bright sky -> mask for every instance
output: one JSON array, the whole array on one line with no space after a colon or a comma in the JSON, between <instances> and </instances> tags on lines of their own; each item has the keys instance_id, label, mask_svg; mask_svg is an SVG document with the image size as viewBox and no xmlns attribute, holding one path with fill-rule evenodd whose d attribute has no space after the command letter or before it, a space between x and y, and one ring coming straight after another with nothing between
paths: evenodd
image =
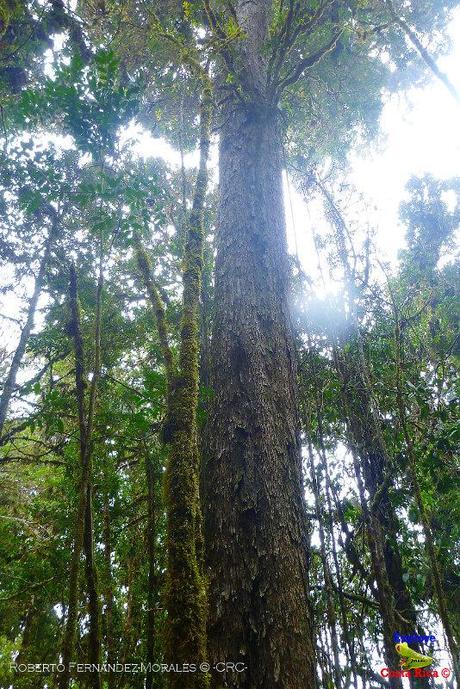
<instances>
[{"instance_id":1,"label":"bright sky","mask_svg":"<svg viewBox=\"0 0 460 689\"><path fill-rule=\"evenodd\" d=\"M376 230L376 240L383 258L393 262L404 243L404 231L398 223L398 206L404 195L404 187L411 176L429 173L436 177L447 178L460 175L460 107L439 80L434 76L424 88L414 89L404 95L393 95L384 106L381 118L381 139L367 149L353 152L350 156L351 171L350 180L366 197L369 203L370 219ZM293 227L293 216L299 256L308 273L314 269L317 262L311 232L311 224L317 225L323 221L313 208L308 209L291 184L289 194L292 201L293 215L288 201L286 212L290 250L294 252L295 243ZM449 55L438 60L438 65L460 92L460 7L455 12L449 31L452 42L452 49Z\"/></svg>"},{"instance_id":2,"label":"bright sky","mask_svg":"<svg viewBox=\"0 0 460 689\"><path fill-rule=\"evenodd\" d=\"M394 262L404 242L404 231L398 222L398 206L404 195L404 187L411 175L429 172L437 177L446 178L460 174L460 108L442 83L433 76L424 88L412 90L404 95L392 95L384 106L381 118L381 134L378 141L365 150L355 151L350 154L351 175L350 180L368 201L368 219L376 231L376 241L381 252L380 257ZM286 216L290 251L298 254L305 271L312 276L317 275L317 257L313 241L313 230L320 233L325 229L324 219L316 204L306 204L291 182L288 186L285 179ZM133 150L143 156L161 156L173 165L180 166L180 155L166 142L155 138L138 127L130 127L125 136L134 139ZM449 31L452 42L452 49L449 55L439 59L438 64L460 91L460 7L455 13ZM22 296L9 294L0 305L0 312L16 318L21 308ZM5 339L12 342L19 333L10 320L1 320L0 331ZM197 153L185 157L187 166L197 165ZM217 168L217 146L213 146L212 167ZM338 287L327 280L326 290L334 291ZM59 49L60 40L58 36L54 48ZM50 50L49 60L51 69L52 55ZM318 292L323 291L317 280ZM42 319L37 314L36 325ZM26 289L32 289L32 283Z\"/></svg>"},{"instance_id":3,"label":"bright sky","mask_svg":"<svg viewBox=\"0 0 460 689\"><path fill-rule=\"evenodd\" d=\"M398 206L404 195L404 187L411 175L429 172L437 177L446 178L460 174L460 109L443 84L433 76L425 88L415 89L404 95L392 95L384 106L381 118L381 133L379 140L364 150L355 151L350 154L350 180L365 197L368 204L367 216L376 231L376 241L381 252L380 256L394 262L404 242L404 231L398 223ZM307 273L315 275L317 263L312 230L320 232L324 227L324 219L313 203L307 206L292 184L285 184L286 214L290 253L295 253L297 244L299 257ZM157 139L135 127L130 127L125 138L134 137L133 150L143 156L161 156L177 167L180 163L180 156L167 142ZM460 91L460 8L457 8L449 30L452 41L452 49L449 55L439 59L438 64ZM0 306L0 312L17 317L21 300L18 293L16 300L11 294ZM11 322L3 321L0 325L0 330L14 336L16 329ZM187 166L196 165L197 153L185 157ZM214 145L212 156L212 167L216 171L217 149ZM334 289L334 285L327 283L326 289ZM59 36L54 47L59 49Z\"/></svg>"}]
</instances>

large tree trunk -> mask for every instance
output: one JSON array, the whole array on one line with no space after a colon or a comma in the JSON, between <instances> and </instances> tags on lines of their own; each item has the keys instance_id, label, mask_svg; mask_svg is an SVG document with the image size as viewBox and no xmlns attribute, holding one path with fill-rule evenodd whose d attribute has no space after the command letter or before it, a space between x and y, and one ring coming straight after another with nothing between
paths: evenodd
<instances>
[{"instance_id":1,"label":"large tree trunk","mask_svg":"<svg viewBox=\"0 0 460 689\"><path fill-rule=\"evenodd\" d=\"M208 633L210 662L238 661L247 665L244 672L215 673L214 687L309 689L315 685L315 665L308 595L307 564L308 545L302 483L296 395L296 367L288 305L288 266L281 176L282 156L275 112L253 101L251 105L230 105L224 115L220 146L220 199L217 238L216 287L211 380L214 396L209 422L207 450L203 468L203 500L209 584L209 618Z\"/></svg>"}]
</instances>

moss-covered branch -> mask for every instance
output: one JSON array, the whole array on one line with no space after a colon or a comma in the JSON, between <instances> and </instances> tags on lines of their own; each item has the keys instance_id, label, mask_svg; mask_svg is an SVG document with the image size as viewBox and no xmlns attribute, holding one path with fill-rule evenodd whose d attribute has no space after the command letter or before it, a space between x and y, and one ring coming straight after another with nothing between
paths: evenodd
<instances>
[{"instance_id":1,"label":"moss-covered branch","mask_svg":"<svg viewBox=\"0 0 460 689\"><path fill-rule=\"evenodd\" d=\"M170 388L175 371L174 358L169 342L168 333L168 326L166 316L165 307L159 291L153 278L150 259L146 251L139 238L136 238L136 259L139 270L142 277L143 283L155 315L159 339L166 372L168 388Z\"/></svg>"},{"instance_id":2,"label":"moss-covered branch","mask_svg":"<svg viewBox=\"0 0 460 689\"><path fill-rule=\"evenodd\" d=\"M199 471L197 425L197 418L199 383L199 305L203 256L203 211L207 185L207 164L209 152L212 101L210 89L205 86L201 103L200 124L200 162L195 185L193 204L189 220L183 267L183 303L179 363L179 370L173 386L170 411L171 433L171 445L166 485L168 566L167 589L168 625L167 655L169 660L176 663L201 662L206 659L206 601L204 581L200 570L201 526L199 495ZM168 682L170 689L206 687L208 683L208 677L202 673L192 673L187 680L170 672Z\"/></svg>"},{"instance_id":3,"label":"moss-covered branch","mask_svg":"<svg viewBox=\"0 0 460 689\"><path fill-rule=\"evenodd\" d=\"M204 241L203 212L208 180L207 165L209 155L212 108L212 95L208 79L202 79L203 91L200 112L200 160L194 190L193 204L187 224L187 232L183 263L183 292L179 360L177 369L169 342L167 320L164 305L153 277L149 258L139 239L136 240L136 262L156 318L156 323L167 376L167 431L163 436L170 447L166 484L167 536L168 562L166 599L168 614L166 653L168 662L176 664L199 663L206 660L206 604L205 585L201 570L201 517L199 497L199 463L197 417L199 386L199 311ZM208 676L201 672L185 674L168 673L168 684L171 689L202 689L208 685Z\"/></svg>"}]
</instances>

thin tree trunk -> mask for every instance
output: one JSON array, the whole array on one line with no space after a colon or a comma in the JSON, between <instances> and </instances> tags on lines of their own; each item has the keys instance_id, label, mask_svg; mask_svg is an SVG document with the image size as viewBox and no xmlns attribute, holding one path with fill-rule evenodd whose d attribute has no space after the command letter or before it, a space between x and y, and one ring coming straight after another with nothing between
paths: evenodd
<instances>
[{"instance_id":1,"label":"thin tree trunk","mask_svg":"<svg viewBox=\"0 0 460 689\"><path fill-rule=\"evenodd\" d=\"M347 407L349 415L349 430L360 458L365 487L370 495L369 509L379 523L383 538L383 551L388 580L393 594L397 616L397 627L393 630L405 634L412 634L417 627L417 616L408 589L404 582L402 558L397 546L398 527L388 490L392 480L390 476L390 462L379 427L372 408L373 402L370 397L369 389L370 385L368 378L361 370L360 362L352 361L350 352L345 356L340 356L339 368L342 383L347 400ZM428 687L429 683L422 678L413 683L420 687ZM417 645L415 650L421 650Z\"/></svg>"},{"instance_id":2,"label":"thin tree trunk","mask_svg":"<svg viewBox=\"0 0 460 689\"><path fill-rule=\"evenodd\" d=\"M458 104L460 104L460 95L445 73L441 71L416 34L404 19L400 17L395 8L392 0L384 0L384 3L388 10L393 20L402 30L412 44L432 73L441 81Z\"/></svg>"},{"instance_id":3,"label":"thin tree trunk","mask_svg":"<svg viewBox=\"0 0 460 689\"><path fill-rule=\"evenodd\" d=\"M384 552L385 533L375 512L368 504L365 493L365 486L362 475L362 469L360 461L360 447L357 443L356 438L357 432L353 425L357 420L350 407L353 396L351 389L346 383L343 360L336 349L334 349L334 361L339 378L342 383L342 398L348 422L354 468L361 505L366 525L367 539L371 560L373 576L376 584L376 594L382 618L382 626L385 660L388 667L395 669L398 665L398 659L393 642L393 634L397 628L396 623L396 611L394 594L388 576ZM400 678L390 678L389 682L391 689L402 689L402 684Z\"/></svg>"},{"instance_id":4,"label":"thin tree trunk","mask_svg":"<svg viewBox=\"0 0 460 689\"><path fill-rule=\"evenodd\" d=\"M184 252L183 289L179 359L177 371L168 340L166 316L161 297L152 277L148 256L138 240L136 252L138 266L155 313L160 342L164 359L167 381L167 419L162 437L169 446L165 491L167 522L167 547L168 559L166 589L167 623L166 662L181 665L193 663L199 665L206 660L206 600L204 579L202 573L202 534L199 492L199 461L197 415L198 407L200 334L199 313L204 241L203 214L208 179L207 164L209 155L212 108L212 95L207 75L200 74L203 89L200 111L200 161L195 183L193 203L187 226L187 234ZM167 683L170 689L201 689L209 685L208 673L199 671L191 673L168 672Z\"/></svg>"},{"instance_id":5,"label":"thin tree trunk","mask_svg":"<svg viewBox=\"0 0 460 689\"><path fill-rule=\"evenodd\" d=\"M355 472L361 504L367 527L367 538L373 572L376 583L377 595L382 621L382 628L385 662L388 668L397 669L399 662L399 658L395 650L393 642L393 634L396 628L395 603L386 568L383 549L384 534L380 524L375 515L369 510L366 498L359 460L354 448L352 452ZM389 677L389 684L392 689L402 689L402 683L400 678Z\"/></svg>"},{"instance_id":6,"label":"thin tree trunk","mask_svg":"<svg viewBox=\"0 0 460 689\"><path fill-rule=\"evenodd\" d=\"M206 603L204 583L201 571L200 553L202 549L201 536L201 514L199 498L199 462L197 421L199 378L199 309L204 238L203 211L207 185L207 164L209 153L212 100L209 85L204 83L200 117L200 161L195 186L193 203L187 230L187 238L184 255L183 290L183 302L178 373L174 379L169 412L170 451L166 480L167 537L168 555L166 598L168 614L167 661L177 663L206 662ZM184 676L169 672L167 682L170 689L198 689L208 685L208 676L201 671Z\"/></svg>"},{"instance_id":7,"label":"thin tree trunk","mask_svg":"<svg viewBox=\"0 0 460 689\"><path fill-rule=\"evenodd\" d=\"M156 322L162 355L165 368L167 385L167 407L169 405L172 383L175 371L175 366L174 357L168 341L168 328L164 304L157 286L152 276L152 272L149 257L139 238L135 237L136 253L136 257L137 265L153 310L155 315Z\"/></svg>"},{"instance_id":8,"label":"thin tree trunk","mask_svg":"<svg viewBox=\"0 0 460 689\"><path fill-rule=\"evenodd\" d=\"M345 641L346 650L348 650L349 659L351 672L353 676L353 684L355 689L357 689L358 684L357 675L356 655L353 641L351 637L347 616L347 612L343 592L344 587L342 574L339 563L332 518L333 512L331 498L331 484L327 459L322 440L321 442L322 448L322 459L324 467L326 480L326 497L328 513L330 525L330 531L333 559L338 588L338 596L342 622L343 637Z\"/></svg>"},{"instance_id":9,"label":"thin tree trunk","mask_svg":"<svg viewBox=\"0 0 460 689\"><path fill-rule=\"evenodd\" d=\"M211 343L210 334L211 310L211 271L212 257L210 256L211 250L207 251L205 246L201 293L200 326L200 384L208 388L210 384L210 347Z\"/></svg>"},{"instance_id":10,"label":"thin tree trunk","mask_svg":"<svg viewBox=\"0 0 460 689\"><path fill-rule=\"evenodd\" d=\"M339 563L332 519L332 509L330 491L330 482L327 476L328 469L326 465L325 469L326 475L326 496L328 508L328 516L330 524L330 531L332 550L332 554L337 582L337 589L339 604L343 636L345 643L345 649L351 672L353 679L353 683L354 689L358 687L356 655L353 641L350 634L350 630L347 617L347 611L343 594L344 585Z\"/></svg>"},{"instance_id":11,"label":"thin tree trunk","mask_svg":"<svg viewBox=\"0 0 460 689\"><path fill-rule=\"evenodd\" d=\"M26 321L20 335L20 338L17 346L7 375L4 383L2 393L0 399L0 438L1 438L8 410L9 403L12 395L15 389L17 374L21 365L33 325L38 301L42 289L49 257L57 227L57 219L53 216L51 230L46 240L42 258L41 258L33 292L28 305Z\"/></svg>"},{"instance_id":12,"label":"thin tree trunk","mask_svg":"<svg viewBox=\"0 0 460 689\"><path fill-rule=\"evenodd\" d=\"M158 593L158 578L156 572L156 547L157 525L157 512L155 488L155 471L151 458L147 455L145 464L148 495L148 515L146 533L148 560L147 608L146 623L146 661L147 665L155 663L156 604ZM154 674L151 669L147 671L146 682L146 689L152 689L154 680Z\"/></svg>"},{"instance_id":13,"label":"thin tree trunk","mask_svg":"<svg viewBox=\"0 0 460 689\"><path fill-rule=\"evenodd\" d=\"M333 670L336 689L341 689L342 684L341 677L341 670L339 658L339 645L337 632L333 582L327 558L325 530L323 520L323 512L320 500L318 481L314 460L313 448L309 437L308 442L308 450L310 465L311 478L315 501L315 510L318 522L320 542L320 551L323 573L327 607L327 620L330 632L333 657Z\"/></svg>"},{"instance_id":14,"label":"thin tree trunk","mask_svg":"<svg viewBox=\"0 0 460 689\"><path fill-rule=\"evenodd\" d=\"M348 301L349 313L349 336L352 345L346 355L342 354L335 356L336 367L341 381L349 415L349 429L355 449L359 456L362 469L365 486L370 496L369 507L371 519L379 522L378 528L383 538L382 544L387 580L392 592L398 624L396 631L405 634L412 634L417 627L417 617L411 597L403 578L403 563L397 544L398 525L390 499L389 491L392 481L390 467L390 457L381 431L379 419L375 409L369 370L365 357L356 308L356 292L354 275L350 266L346 244L347 228L341 213L334 200L320 180L316 178L316 183L326 202L327 211L334 229L337 252L345 275L345 293ZM411 686L428 689L429 681L423 678L415 679L411 678ZM423 650L416 644L416 650Z\"/></svg>"},{"instance_id":15,"label":"thin tree trunk","mask_svg":"<svg viewBox=\"0 0 460 689\"><path fill-rule=\"evenodd\" d=\"M96 297L95 332L94 344L95 358L93 376L91 384L90 396L86 429L86 449L88 466L88 474L87 497L85 512L85 528L83 545L85 556L85 568L87 585L89 620L89 638L88 659L91 664L98 665L101 659L100 607L98 585L98 578L94 552L94 531L92 469L92 454L93 440L92 435L97 389L100 375L101 363L101 331L103 276L103 268L102 245L99 263L99 273ZM91 672L90 677L90 684L93 689L101 689L101 680L99 672Z\"/></svg>"},{"instance_id":16,"label":"thin tree trunk","mask_svg":"<svg viewBox=\"0 0 460 689\"><path fill-rule=\"evenodd\" d=\"M358 683L355 647L351 637L347 617L347 611L343 593L344 587L338 557L333 522L333 513L331 495L332 494L341 523L346 525L340 502L331 483L327 453L324 441L324 436L322 414L322 405L320 383L313 357L313 362L306 372L315 390L315 400L305 400L306 413L303 420L306 428L307 438L311 437L311 426L309 406L308 402L315 402L315 414L317 425L319 452L325 475L327 512L329 517L329 525L332 548L332 553L337 581L337 588L342 625L343 637L353 679L353 686L357 689ZM353 547L353 566L359 565L363 574L367 574L362 567L359 556ZM312 343L308 337L308 345L312 352Z\"/></svg>"},{"instance_id":17,"label":"thin tree trunk","mask_svg":"<svg viewBox=\"0 0 460 689\"><path fill-rule=\"evenodd\" d=\"M114 621L114 598L113 585L112 562L112 541L109 493L107 489L104 493L103 518L104 551L105 571L105 612L104 616L105 632L105 640L107 655L107 663L112 665L115 661L115 645L113 625ZM107 685L108 689L114 689L116 676L112 671L108 674Z\"/></svg>"},{"instance_id":18,"label":"thin tree trunk","mask_svg":"<svg viewBox=\"0 0 460 689\"><path fill-rule=\"evenodd\" d=\"M76 394L78 407L81 469L81 474L78 489L78 500L74 526L73 548L70 563L69 586L67 616L62 647L62 662L64 666L64 671L58 675L58 684L60 689L68 689L70 678L70 666L75 647L79 589L78 582L81 556L84 538L84 526L88 486L88 480L89 464L86 449L86 430L84 398L85 394L84 365L84 357L80 310L77 276L75 267L72 263L70 267L69 302L71 317L71 329L74 341Z\"/></svg>"},{"instance_id":19,"label":"thin tree trunk","mask_svg":"<svg viewBox=\"0 0 460 689\"><path fill-rule=\"evenodd\" d=\"M87 496L85 516L84 546L85 560L85 569L87 586L89 621L88 650L88 662L95 665L100 664L101 652L100 609L98 589L98 581L96 565L94 555L94 529L92 499L92 488L90 483L87 488ZM99 672L91 672L89 676L89 684L94 689L101 689L101 681Z\"/></svg>"},{"instance_id":20,"label":"thin tree trunk","mask_svg":"<svg viewBox=\"0 0 460 689\"><path fill-rule=\"evenodd\" d=\"M331 494L333 491L330 479L329 469L326 449L324 443L323 428L319 396L317 393L316 398L316 415L318 427L320 455L325 472L327 509L330 523L330 532L332 547L332 552L337 582L337 586L340 610L341 614L343 635L348 652L354 687L357 689L357 670L355 649L351 637L347 617L347 613L343 593L344 587L337 552L332 517L333 513L331 499ZM334 497L340 510L340 505L335 495ZM314 376L317 371L313 371Z\"/></svg>"},{"instance_id":21,"label":"thin tree trunk","mask_svg":"<svg viewBox=\"0 0 460 689\"><path fill-rule=\"evenodd\" d=\"M135 626L134 621L137 615L137 607L135 599L136 578L135 576L140 567L139 554L137 548L137 542L139 534L133 529L129 544L130 546L127 556L127 578L125 584L127 590L126 599L126 614L123 627L123 632L120 662L123 667L128 662L135 648ZM117 687L126 687L132 677L121 672L117 677Z\"/></svg>"},{"instance_id":22,"label":"thin tree trunk","mask_svg":"<svg viewBox=\"0 0 460 689\"><path fill-rule=\"evenodd\" d=\"M27 662L30 647L37 614L37 608L34 595L32 595L24 622L24 628L22 633L21 646L15 661L18 665Z\"/></svg>"},{"instance_id":23,"label":"thin tree trunk","mask_svg":"<svg viewBox=\"0 0 460 689\"><path fill-rule=\"evenodd\" d=\"M96 399L96 395L100 372L101 301L103 282L101 257L96 302L95 343L95 363L89 398L87 417L85 419L85 387L84 350L82 337L77 275L74 264L70 265L69 301L71 316L71 328L74 340L76 393L78 410L81 474L78 489L78 501L75 519L75 529L70 567L68 608L62 648L62 662L65 670L58 675L58 684L60 689L67 689L70 681L70 665L75 647L79 590L78 583L81 553L85 549L86 561L86 571L88 579L88 591L90 598L90 650L91 658L100 658L99 605L93 559L93 539L91 497L91 464L92 436ZM99 689L100 675L96 672L91 674L91 685Z\"/></svg>"}]
</instances>

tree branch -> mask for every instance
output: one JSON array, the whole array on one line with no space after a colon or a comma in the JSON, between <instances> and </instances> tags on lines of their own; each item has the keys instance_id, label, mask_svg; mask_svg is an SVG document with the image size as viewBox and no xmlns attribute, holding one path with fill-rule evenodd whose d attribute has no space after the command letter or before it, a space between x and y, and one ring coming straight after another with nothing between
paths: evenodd
<instances>
[{"instance_id":1,"label":"tree branch","mask_svg":"<svg viewBox=\"0 0 460 689\"><path fill-rule=\"evenodd\" d=\"M404 19L399 16L393 4L392 0L384 0L384 3L395 22L402 30L431 71L444 85L458 104L460 104L460 94L449 79L445 73L441 71L429 53L422 44L415 32L411 28Z\"/></svg>"},{"instance_id":2,"label":"tree branch","mask_svg":"<svg viewBox=\"0 0 460 689\"><path fill-rule=\"evenodd\" d=\"M336 47L338 41L344 30L342 27L340 30L336 32L330 41L320 50L313 54L301 60L289 74L276 85L276 99L278 100L283 90L297 81L301 77L305 70L312 68L317 64Z\"/></svg>"}]
</instances>

